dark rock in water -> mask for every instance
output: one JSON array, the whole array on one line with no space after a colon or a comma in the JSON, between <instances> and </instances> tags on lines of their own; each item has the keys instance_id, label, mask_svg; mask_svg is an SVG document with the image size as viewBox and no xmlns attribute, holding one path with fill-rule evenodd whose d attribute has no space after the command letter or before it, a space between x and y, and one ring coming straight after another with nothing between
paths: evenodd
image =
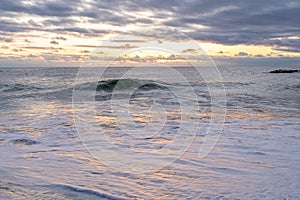
<instances>
[{"instance_id":1,"label":"dark rock in water","mask_svg":"<svg viewBox=\"0 0 300 200\"><path fill-rule=\"evenodd\" d=\"M291 73L300 72L300 70L288 70L278 69L280 70L275 70L268 72L271 73Z\"/></svg>"}]
</instances>

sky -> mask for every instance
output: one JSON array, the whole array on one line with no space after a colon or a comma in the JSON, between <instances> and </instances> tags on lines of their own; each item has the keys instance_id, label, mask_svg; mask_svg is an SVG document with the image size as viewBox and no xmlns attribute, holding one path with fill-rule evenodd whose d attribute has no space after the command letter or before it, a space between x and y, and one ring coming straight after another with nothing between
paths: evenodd
<instances>
[{"instance_id":1,"label":"sky","mask_svg":"<svg viewBox=\"0 0 300 200\"><path fill-rule=\"evenodd\" d=\"M0 66L81 66L85 63L96 63L100 66L112 61L115 65L125 66L138 65L145 63L152 63L174 65L186 65L187 59L198 60L209 57L218 65L233 65L256 66L260 65L283 66L299 66L300 58L300 1L282 0L188 0L125 0L121 1L111 0L43 0L21 0L17 1L7 0L0 0Z\"/></svg>"}]
</instances>

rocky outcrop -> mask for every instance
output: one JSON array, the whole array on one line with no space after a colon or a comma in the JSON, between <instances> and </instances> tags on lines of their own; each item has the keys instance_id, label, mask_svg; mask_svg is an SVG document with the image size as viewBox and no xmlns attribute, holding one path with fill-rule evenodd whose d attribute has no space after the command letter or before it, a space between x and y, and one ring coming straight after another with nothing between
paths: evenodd
<instances>
[{"instance_id":1,"label":"rocky outcrop","mask_svg":"<svg viewBox=\"0 0 300 200\"><path fill-rule=\"evenodd\" d=\"M277 70L273 70L268 73L293 73L300 72L300 70L291 70L279 69Z\"/></svg>"}]
</instances>

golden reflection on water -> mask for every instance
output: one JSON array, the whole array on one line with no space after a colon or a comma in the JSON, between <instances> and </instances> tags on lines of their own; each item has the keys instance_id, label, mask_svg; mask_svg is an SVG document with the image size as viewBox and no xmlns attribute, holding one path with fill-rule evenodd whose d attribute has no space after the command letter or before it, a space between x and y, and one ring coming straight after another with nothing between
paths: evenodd
<instances>
[{"instance_id":1,"label":"golden reflection on water","mask_svg":"<svg viewBox=\"0 0 300 200\"><path fill-rule=\"evenodd\" d=\"M251 110L247 111L241 111L231 110L227 110L226 113L226 119L231 119L229 120L238 119L250 119L254 120L265 119L274 119L279 117L275 115L270 113L260 113L256 111ZM223 113L213 113L209 111L210 112L202 112L198 114L199 118L209 118L213 116L224 116Z\"/></svg>"},{"instance_id":2,"label":"golden reflection on water","mask_svg":"<svg viewBox=\"0 0 300 200\"><path fill-rule=\"evenodd\" d=\"M25 107L20 107L19 109L15 110L13 114L15 118L13 121L13 125L9 126L9 131L22 132L26 134L30 135L34 137L39 137L45 132L51 130L55 126L62 125L65 127L69 127L73 126L72 105L65 106L56 102L39 101L35 101L35 103ZM66 120L72 120L70 123L54 121L60 118ZM0 131L5 131L8 127L0 127Z\"/></svg>"},{"instance_id":3,"label":"golden reflection on water","mask_svg":"<svg viewBox=\"0 0 300 200\"><path fill-rule=\"evenodd\" d=\"M68 158L74 158L75 160L79 160L88 165L81 165L81 169L90 169L91 166L97 170L107 170L106 166L103 164L98 160L94 157L90 157L92 156L87 154L73 153L57 153L56 156Z\"/></svg>"},{"instance_id":4,"label":"golden reflection on water","mask_svg":"<svg viewBox=\"0 0 300 200\"><path fill-rule=\"evenodd\" d=\"M1 125L0 128L0 132L2 133L6 133L8 130L8 128L3 125Z\"/></svg>"},{"instance_id":5,"label":"golden reflection on water","mask_svg":"<svg viewBox=\"0 0 300 200\"><path fill-rule=\"evenodd\" d=\"M249 112L232 111L228 111L226 115L226 118L233 119L250 119L254 120L265 119L274 119L278 117L274 115L269 113L265 113Z\"/></svg>"},{"instance_id":6,"label":"golden reflection on water","mask_svg":"<svg viewBox=\"0 0 300 200\"><path fill-rule=\"evenodd\" d=\"M117 126L117 125L116 121L114 117L101 115L97 115L98 123L102 126L107 128L110 127L108 128L113 128Z\"/></svg>"}]
</instances>

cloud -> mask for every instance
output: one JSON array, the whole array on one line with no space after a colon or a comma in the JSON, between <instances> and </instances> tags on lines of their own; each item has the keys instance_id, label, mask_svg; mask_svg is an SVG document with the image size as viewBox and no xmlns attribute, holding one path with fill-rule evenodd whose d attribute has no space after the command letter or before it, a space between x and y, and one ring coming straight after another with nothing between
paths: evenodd
<instances>
[{"instance_id":1,"label":"cloud","mask_svg":"<svg viewBox=\"0 0 300 200\"><path fill-rule=\"evenodd\" d=\"M9 49L9 47L4 45L0 47L2 48L0 49L5 49L3 50Z\"/></svg>"},{"instance_id":2,"label":"cloud","mask_svg":"<svg viewBox=\"0 0 300 200\"><path fill-rule=\"evenodd\" d=\"M181 53L186 53L197 54L198 53L198 49L186 49L181 51L183 52Z\"/></svg>"},{"instance_id":3,"label":"cloud","mask_svg":"<svg viewBox=\"0 0 300 200\"><path fill-rule=\"evenodd\" d=\"M144 43L147 41L145 40L111 40L111 42L122 43Z\"/></svg>"},{"instance_id":4,"label":"cloud","mask_svg":"<svg viewBox=\"0 0 300 200\"><path fill-rule=\"evenodd\" d=\"M273 50L287 52L295 52L293 53L298 52L296 53L300 52L300 48L299 47L295 47L281 46L276 46L278 47L274 47Z\"/></svg>"},{"instance_id":5,"label":"cloud","mask_svg":"<svg viewBox=\"0 0 300 200\"><path fill-rule=\"evenodd\" d=\"M300 2L290 1L267 0L259 1L236 1L226 0L221 2L212 0L213 1L192 1L188 4L177 11L174 17L170 16L170 20L165 20L164 25L178 29L182 28L187 29L186 34L195 39L203 40L232 45L237 44L254 44L273 45L272 38L288 36L300 35L300 31L299 22L300 14L299 10L300 6ZM198 29L196 25L201 25Z\"/></svg>"},{"instance_id":6,"label":"cloud","mask_svg":"<svg viewBox=\"0 0 300 200\"><path fill-rule=\"evenodd\" d=\"M60 40L66 40L67 35L98 37L116 31L135 36L142 36L161 41L161 39L179 40L185 37L183 33L195 40L199 40L230 45L244 44L253 45L270 45L275 51L290 52L300 52L300 28L299 24L300 14L300 2L295 0L257 0L247 1L225 0L184 0L180 1L168 0L148 0L142 1L138 0L120 1L115 0L107 1L68 0L22 1L0 0L0 4L6 6L0 6L0 26L1 42L14 42L11 38L14 34L31 32L32 31L50 33L55 33L60 36L52 37L53 44ZM127 43L138 43L144 40L112 40L112 42L127 44L112 46L102 46L102 48L128 49L138 47L129 45ZM142 33L125 27L150 27L155 27L154 31L146 31ZM248 56L241 52L235 56L242 57ZM84 45L88 48L97 48L97 46Z\"/></svg>"},{"instance_id":7,"label":"cloud","mask_svg":"<svg viewBox=\"0 0 300 200\"><path fill-rule=\"evenodd\" d=\"M237 57L247 57L252 55L245 52L238 52L240 53L234 55Z\"/></svg>"},{"instance_id":8,"label":"cloud","mask_svg":"<svg viewBox=\"0 0 300 200\"><path fill-rule=\"evenodd\" d=\"M97 49L101 48L116 49L128 49L137 48L140 46L129 45L131 44L126 44L124 45L115 46L101 45L103 46L99 45L101 46L89 45L73 45L76 47L91 48L97 48Z\"/></svg>"},{"instance_id":9,"label":"cloud","mask_svg":"<svg viewBox=\"0 0 300 200\"><path fill-rule=\"evenodd\" d=\"M56 27L60 27L73 25L77 23L79 21L71 18L68 18L56 17L54 18L47 18L43 21L42 22L42 23L45 28L53 26Z\"/></svg>"},{"instance_id":10,"label":"cloud","mask_svg":"<svg viewBox=\"0 0 300 200\"><path fill-rule=\"evenodd\" d=\"M10 43L14 41L12 38L4 37L0 36L0 41L4 41L5 42Z\"/></svg>"},{"instance_id":11,"label":"cloud","mask_svg":"<svg viewBox=\"0 0 300 200\"><path fill-rule=\"evenodd\" d=\"M104 48L119 49L126 49L139 48L139 46L138 46L127 44L123 45L115 46L98 46L98 48Z\"/></svg>"},{"instance_id":12,"label":"cloud","mask_svg":"<svg viewBox=\"0 0 300 200\"><path fill-rule=\"evenodd\" d=\"M1 4L5 5L0 8L2 12L1 16L8 16L14 13L20 15L24 14L37 16L46 18L42 22L38 23L33 20L29 20L28 24L20 23L16 23L15 17L0 26L0 30L15 32L34 29L50 31L67 32L71 32L83 34L104 33L103 30L83 27L79 27L77 24L80 17L84 19L86 23L98 24L101 23L122 27L132 24L142 24L147 25L156 23L163 26L160 28L169 27L179 29L186 29L186 33L194 39L197 39L229 44L267 44L272 43L271 38L287 35L295 35L300 34L299 22L300 14L299 10L300 6L300 2L289 0L285 1L275 0L264 0L242 1L227 0L221 1L214 0L206 1L191 0L175 1L147 0L142 3L137 0L126 1L121 3L115 0L109 1L90 1L78 0L70 1L64 0L60 1L56 0L37 1L29 3L26 1L17 2L8 0L0 0ZM151 14L144 15L145 11ZM49 27L54 25L53 29Z\"/></svg>"},{"instance_id":13,"label":"cloud","mask_svg":"<svg viewBox=\"0 0 300 200\"><path fill-rule=\"evenodd\" d=\"M119 61L127 63L158 63L161 61L172 61L170 62L178 61L182 61L183 59L182 57L178 55L172 55L174 54L167 56L157 55L159 56L146 55L148 56L141 56L137 55L133 57L131 57L127 55L123 55L114 60Z\"/></svg>"},{"instance_id":14,"label":"cloud","mask_svg":"<svg viewBox=\"0 0 300 200\"><path fill-rule=\"evenodd\" d=\"M5 5L6 6L1 6L0 9L3 12L8 12L23 13L36 15L43 16L59 16L61 17L73 15L76 11L78 6L80 5L81 1L77 0L75 0L71 2L66 0L56 1L58 0L39 1L31 2L27 0L18 2L14 1L6 0L1 0L1 5Z\"/></svg>"},{"instance_id":15,"label":"cloud","mask_svg":"<svg viewBox=\"0 0 300 200\"><path fill-rule=\"evenodd\" d=\"M97 46L95 45L72 45L75 47L89 48L97 48Z\"/></svg>"},{"instance_id":16,"label":"cloud","mask_svg":"<svg viewBox=\"0 0 300 200\"><path fill-rule=\"evenodd\" d=\"M58 28L50 29L51 30L54 32L69 32L76 33L87 34L91 33L91 30L85 28L75 27L62 27Z\"/></svg>"},{"instance_id":17,"label":"cloud","mask_svg":"<svg viewBox=\"0 0 300 200\"><path fill-rule=\"evenodd\" d=\"M51 42L50 40L50 44L58 45L60 43L54 40L52 40Z\"/></svg>"},{"instance_id":18,"label":"cloud","mask_svg":"<svg viewBox=\"0 0 300 200\"><path fill-rule=\"evenodd\" d=\"M63 48L48 47L34 46L25 46L21 48L25 49L40 50L63 50Z\"/></svg>"},{"instance_id":19,"label":"cloud","mask_svg":"<svg viewBox=\"0 0 300 200\"><path fill-rule=\"evenodd\" d=\"M265 57L265 56L261 54L257 54L253 56L257 58L261 58Z\"/></svg>"},{"instance_id":20,"label":"cloud","mask_svg":"<svg viewBox=\"0 0 300 200\"><path fill-rule=\"evenodd\" d=\"M13 52L20 52L24 50L21 49L12 49Z\"/></svg>"},{"instance_id":21,"label":"cloud","mask_svg":"<svg viewBox=\"0 0 300 200\"><path fill-rule=\"evenodd\" d=\"M2 32L4 36L5 35L12 33L19 32L24 32L34 30L41 30L41 28L35 27L37 28L32 28L32 26L28 26L30 25L26 23L16 22L15 19L1 19L0 22L0 32Z\"/></svg>"},{"instance_id":22,"label":"cloud","mask_svg":"<svg viewBox=\"0 0 300 200\"><path fill-rule=\"evenodd\" d=\"M66 41L68 39L66 38L61 36L59 37L55 37L51 39L57 40L61 40Z\"/></svg>"}]
</instances>

